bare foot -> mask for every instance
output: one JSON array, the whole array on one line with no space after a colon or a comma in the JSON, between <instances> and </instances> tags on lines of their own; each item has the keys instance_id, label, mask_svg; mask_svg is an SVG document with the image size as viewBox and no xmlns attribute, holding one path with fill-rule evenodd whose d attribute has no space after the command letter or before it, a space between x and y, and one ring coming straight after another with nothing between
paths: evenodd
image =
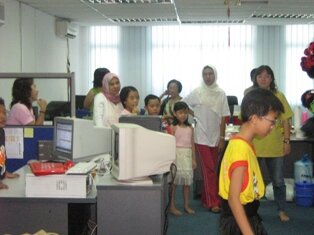
<instances>
[{"instance_id":1,"label":"bare foot","mask_svg":"<svg viewBox=\"0 0 314 235\"><path fill-rule=\"evenodd\" d=\"M279 211L279 214L278 214L281 221L282 222L288 222L290 219L288 215L287 216L286 212L283 211Z\"/></svg>"},{"instance_id":2,"label":"bare foot","mask_svg":"<svg viewBox=\"0 0 314 235\"><path fill-rule=\"evenodd\" d=\"M11 173L7 171L5 173L5 178L7 178L11 179L19 177L19 174L15 173Z\"/></svg>"},{"instance_id":3,"label":"bare foot","mask_svg":"<svg viewBox=\"0 0 314 235\"><path fill-rule=\"evenodd\" d=\"M184 209L186 213L191 214L195 214L195 212L192 208L188 207L184 207L186 208Z\"/></svg>"},{"instance_id":4,"label":"bare foot","mask_svg":"<svg viewBox=\"0 0 314 235\"><path fill-rule=\"evenodd\" d=\"M169 209L169 210L171 214L178 216L182 215L182 212L174 207L172 208Z\"/></svg>"},{"instance_id":5,"label":"bare foot","mask_svg":"<svg viewBox=\"0 0 314 235\"><path fill-rule=\"evenodd\" d=\"M0 189L8 189L8 186L5 184L1 182L0 183Z\"/></svg>"}]
</instances>

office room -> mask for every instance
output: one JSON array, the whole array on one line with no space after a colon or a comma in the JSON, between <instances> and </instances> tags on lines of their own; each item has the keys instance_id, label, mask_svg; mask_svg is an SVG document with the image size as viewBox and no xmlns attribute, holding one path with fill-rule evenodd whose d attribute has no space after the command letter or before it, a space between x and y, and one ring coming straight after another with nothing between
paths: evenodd
<instances>
[{"instance_id":1,"label":"office room","mask_svg":"<svg viewBox=\"0 0 314 235\"><path fill-rule=\"evenodd\" d=\"M283 140L292 147L284 162L284 178L289 180L286 184L287 196L286 211L290 221L281 222L276 203L263 197L260 204L259 213L268 234L314 234L311 226L314 214L313 205L299 206L290 195L295 193L293 184L290 180L295 178L295 164L306 153L313 160L313 140L298 129L307 121L299 119L303 113L309 121L313 114L309 106L304 108L301 97L306 91L313 89L313 77L301 64L301 57L311 57L304 52L314 40L314 4L312 0L289 1L285 0L168 0L127 1L82 0L45 1L35 0L0 0L0 74L38 75L36 82L40 97L48 102L57 101L71 101L71 115L75 116L77 108L73 102L76 96L85 96L93 86L93 76L95 69L105 67L118 76L122 87L133 86L139 91L139 108L144 109L144 98L149 94L161 95L167 88L168 82L173 79L180 81L182 85L181 97L185 98L202 84L202 70L206 65L215 66L218 76L217 85L229 96L236 96L239 106L244 97L244 90L253 85L250 76L251 69L267 64L273 71L277 88L285 97L294 115L290 116L292 125L299 128L290 131L289 140ZM20 207L26 210L34 210L28 221L26 212L17 211L18 205L24 199L7 196L14 188L14 182L19 179L3 179L9 183L9 189L0 189L0 204L14 205L10 211L10 216L16 215L13 221L23 220L23 226L19 229L14 223L0 224L0 232L10 234L35 233L41 229L60 234L97 234L125 234L130 230L136 234L219 234L219 222L221 213L212 213L211 207L202 205L202 195L203 179L198 160L193 182L190 186L190 205L196 214L185 213L183 205L183 191L179 186L176 192L177 206L182 215L165 212L164 207L168 207L168 185L162 180L157 191L141 190L130 193L117 190L108 195L95 192L86 199L65 199L66 203L60 203L60 198L51 200L51 206L44 206L47 202L47 198L30 198ZM10 110L12 84L16 77L0 78L0 95L5 101L6 109ZM30 160L24 153L23 159L8 159L8 170L17 171ZM108 202L108 198L123 199L120 207L131 208L121 213ZM53 126L51 121L46 121L44 126L46 139L53 140ZM63 76L71 78L71 74L75 75L70 87L67 82L51 80L55 76ZM57 32L56 22L66 23L67 29L72 28L72 32ZM35 212L41 213L42 207L48 211L42 218L52 222L44 222L36 218ZM261 165L261 169L267 186L271 179L265 166ZM75 226L75 216L83 208L89 216L77 218L79 226ZM105 207L97 207L100 197L107 202ZM1 221L7 221L5 212L1 216ZM234 130L233 125L228 125L226 130ZM122 221L113 223L114 219L120 217ZM31 129L24 129L24 137ZM25 151L30 140L24 142ZM115 228L111 230L106 230L109 225ZM138 203L138 198L142 199L144 204ZM103 184L101 188L106 190L107 185ZM142 227L136 224L147 224ZM146 207L154 210L138 208ZM113 210L106 210L108 206Z\"/></svg>"}]
</instances>

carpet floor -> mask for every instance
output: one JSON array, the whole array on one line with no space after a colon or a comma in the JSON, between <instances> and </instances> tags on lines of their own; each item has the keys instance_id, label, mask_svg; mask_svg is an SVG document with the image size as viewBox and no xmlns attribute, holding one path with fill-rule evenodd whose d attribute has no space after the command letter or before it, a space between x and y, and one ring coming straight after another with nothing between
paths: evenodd
<instances>
[{"instance_id":1,"label":"carpet floor","mask_svg":"<svg viewBox=\"0 0 314 235\"><path fill-rule=\"evenodd\" d=\"M263 199L259 209L259 213L263 220L264 225L267 230L269 235L314 235L314 207L302 207L297 205L293 202L289 202L287 205L287 213L290 217L290 221L284 223L279 220L275 204L274 202ZM195 199L191 194L190 206L197 212L193 215L189 215L185 213L180 216L168 215L168 224L167 235L218 235L219 233L218 226L219 214L212 214L209 210L202 207L201 204L200 199ZM183 198L182 191L179 186L176 194L177 208L183 211Z\"/></svg>"}]
</instances>

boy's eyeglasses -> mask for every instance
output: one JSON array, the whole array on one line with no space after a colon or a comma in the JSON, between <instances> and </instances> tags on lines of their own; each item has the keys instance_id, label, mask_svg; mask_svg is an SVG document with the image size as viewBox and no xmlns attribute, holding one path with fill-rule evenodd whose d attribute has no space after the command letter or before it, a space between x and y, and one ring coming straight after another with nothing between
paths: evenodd
<instances>
[{"instance_id":1,"label":"boy's eyeglasses","mask_svg":"<svg viewBox=\"0 0 314 235\"><path fill-rule=\"evenodd\" d=\"M262 118L266 120L271 123L272 126L275 126L278 122L278 120L277 119L273 120L267 118L263 116Z\"/></svg>"}]
</instances>

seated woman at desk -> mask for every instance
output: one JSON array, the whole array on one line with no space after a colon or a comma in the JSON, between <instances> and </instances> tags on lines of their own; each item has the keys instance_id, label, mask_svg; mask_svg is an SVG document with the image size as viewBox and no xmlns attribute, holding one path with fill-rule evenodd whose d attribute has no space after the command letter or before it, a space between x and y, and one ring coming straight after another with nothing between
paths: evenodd
<instances>
[{"instance_id":1,"label":"seated woman at desk","mask_svg":"<svg viewBox=\"0 0 314 235\"><path fill-rule=\"evenodd\" d=\"M47 103L45 100L38 98L38 91L34 82L34 78L19 78L14 81L12 89L12 93L13 99L11 103L11 108L7 122L7 125L42 125L45 119L45 115ZM40 109L39 114L36 120L34 112L31 104L36 100Z\"/></svg>"},{"instance_id":2,"label":"seated woman at desk","mask_svg":"<svg viewBox=\"0 0 314 235\"><path fill-rule=\"evenodd\" d=\"M8 186L2 182L2 179L7 178L15 178L20 176L17 174L8 172L6 169L5 163L6 161L5 142L5 133L3 129L6 123L6 110L4 101L0 96L0 189L8 189Z\"/></svg>"}]
</instances>

